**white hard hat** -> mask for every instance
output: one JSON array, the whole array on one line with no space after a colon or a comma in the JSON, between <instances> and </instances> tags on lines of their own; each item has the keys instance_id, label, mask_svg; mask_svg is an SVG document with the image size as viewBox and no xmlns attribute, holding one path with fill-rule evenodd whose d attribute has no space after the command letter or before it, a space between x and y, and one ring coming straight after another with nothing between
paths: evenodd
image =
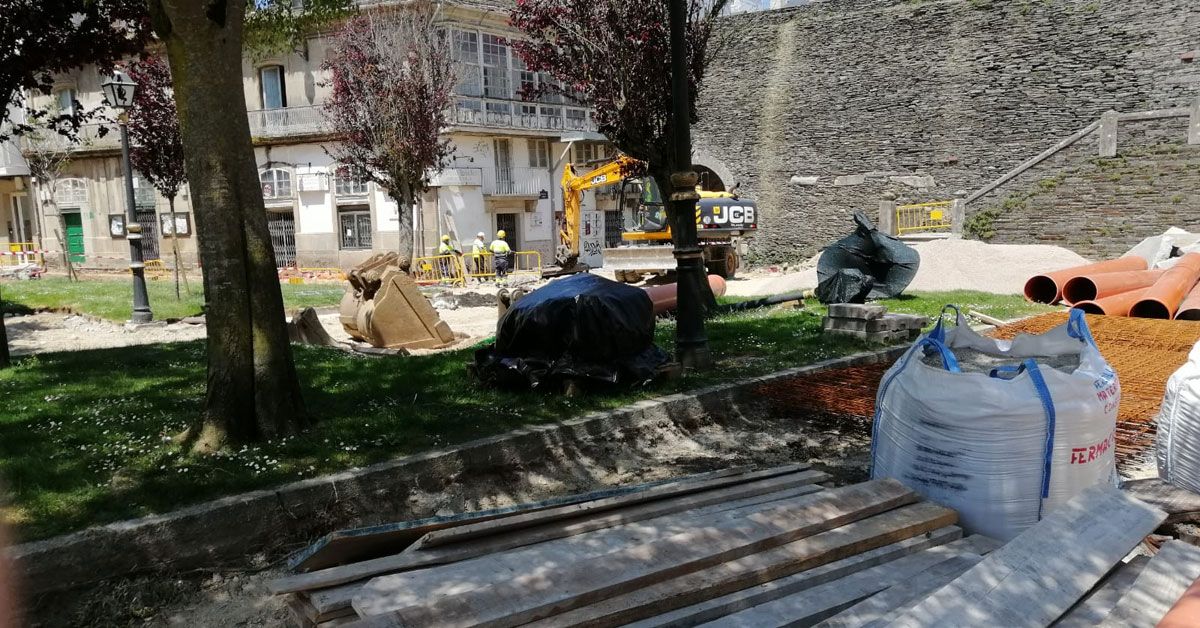
<instances>
[{"instance_id":1,"label":"white hard hat","mask_svg":"<svg viewBox=\"0 0 1200 628\"><path fill-rule=\"evenodd\" d=\"M482 238L486 237L484 232L478 232L477 235L477 237Z\"/></svg>"}]
</instances>

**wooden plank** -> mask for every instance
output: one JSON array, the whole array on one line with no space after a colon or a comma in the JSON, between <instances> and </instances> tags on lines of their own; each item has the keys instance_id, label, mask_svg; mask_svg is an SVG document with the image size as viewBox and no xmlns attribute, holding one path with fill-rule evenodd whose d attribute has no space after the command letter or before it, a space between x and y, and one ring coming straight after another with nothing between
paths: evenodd
<instances>
[{"instance_id":1,"label":"wooden plank","mask_svg":"<svg viewBox=\"0 0 1200 628\"><path fill-rule=\"evenodd\" d=\"M1127 563L1121 563L1085 597L1052 625L1058 628L1084 628L1097 626L1113 611L1120 599L1128 591L1150 560L1149 556L1142 555L1135 557Z\"/></svg>"},{"instance_id":2,"label":"wooden plank","mask_svg":"<svg viewBox=\"0 0 1200 628\"><path fill-rule=\"evenodd\" d=\"M620 626L644 619L655 625L672 621L682 625L691 625L693 620L661 619L654 617L673 609L693 608L690 617L695 617L695 605L802 572L818 568L845 558L888 546L902 540L918 537L928 545L933 539L924 537L936 534L940 543L961 534L961 530L945 524L956 521L957 515L948 509L927 502L904 507L776 548L655 584L528 624L532 628L583 626L593 627Z\"/></svg>"},{"instance_id":3,"label":"wooden plank","mask_svg":"<svg viewBox=\"0 0 1200 628\"><path fill-rule=\"evenodd\" d=\"M625 487L618 487L555 498L547 500L479 511L337 531L325 536L289 558L289 568L298 571L310 571L397 553L427 533L432 531L519 514L541 511L562 506L639 492L666 484L701 481L742 474L749 470L749 466L741 466L679 478L674 478Z\"/></svg>"},{"instance_id":4,"label":"wooden plank","mask_svg":"<svg viewBox=\"0 0 1200 628\"><path fill-rule=\"evenodd\" d=\"M1153 628L1163 617L1194 581L1200 578L1200 548L1177 540L1171 540L1164 544L1157 554L1152 558L1125 595L1121 597L1113 611L1100 626L1107 628L1135 628L1144 627Z\"/></svg>"},{"instance_id":5,"label":"wooden plank","mask_svg":"<svg viewBox=\"0 0 1200 628\"><path fill-rule=\"evenodd\" d=\"M537 545L489 554L486 545L477 556L465 560L459 568L435 567L409 572L404 587L407 596L419 599L438 594L442 583L453 581L457 590L465 590L468 585L482 586L513 572L533 568L550 560L584 560L628 545L685 532L712 515L722 513L724 518L741 517L766 508L768 504L796 499L821 490L817 485L805 485L771 493L726 501L730 493L752 490L753 483L714 491L713 504L689 510L676 516L664 516L640 522L628 523L571 537L557 539ZM329 612L342 608L349 609L352 599L366 585L365 581L309 592L317 611ZM804 473L761 481L765 484L779 485L783 479L821 472L810 471ZM481 539L485 545L491 540ZM536 528L525 532L537 532Z\"/></svg>"},{"instance_id":6,"label":"wooden plank","mask_svg":"<svg viewBox=\"0 0 1200 628\"><path fill-rule=\"evenodd\" d=\"M1097 485L1089 488L1022 533L951 583L932 594L892 624L896 627L959 626L1048 626L1087 592L1119 561L1166 518L1165 513L1115 488Z\"/></svg>"},{"instance_id":7,"label":"wooden plank","mask_svg":"<svg viewBox=\"0 0 1200 628\"><path fill-rule=\"evenodd\" d=\"M711 628L730 628L738 626L752 626L764 628L784 626L811 626L842 611L869 597L890 587L921 576L924 571L953 559L963 558L969 555L945 545L861 571L828 583L762 603L704 624Z\"/></svg>"},{"instance_id":8,"label":"wooden plank","mask_svg":"<svg viewBox=\"0 0 1200 628\"><path fill-rule=\"evenodd\" d=\"M816 624L819 628L848 628L883 627L908 610L915 603L958 577L984 558L976 554L960 554L929 568L906 581L892 585L867 598Z\"/></svg>"},{"instance_id":9,"label":"wooden plank","mask_svg":"<svg viewBox=\"0 0 1200 628\"><path fill-rule=\"evenodd\" d=\"M807 503L768 509L734 521L718 522L656 541L619 550L580 564L550 564L534 572L518 575L507 582L430 601L424 605L396 608L389 600L396 593L394 576L375 577L352 603L359 615L367 618L385 613L375 625L423 625L435 623L441 626L512 626L526 623L688 573L753 554L915 502L916 495L896 480L885 479L816 493Z\"/></svg>"},{"instance_id":10,"label":"wooden plank","mask_svg":"<svg viewBox=\"0 0 1200 628\"><path fill-rule=\"evenodd\" d=\"M275 594L336 586L377 575L434 565L456 562L489 553L580 533L600 526L569 520L567 522L553 521L539 528L512 531L502 537L488 538L483 542L409 552L277 579L268 585ZM699 505L767 493L826 480L828 475L818 471L802 471L785 475L712 490L701 493L688 503ZM655 506L653 501L646 512L656 509L667 512L676 506ZM613 525L623 516L620 512L607 514L612 517L607 525ZM669 500L675 502L682 498Z\"/></svg>"},{"instance_id":11,"label":"wooden plank","mask_svg":"<svg viewBox=\"0 0 1200 628\"><path fill-rule=\"evenodd\" d=\"M913 577L892 585L817 624L818 628L862 628L866 626L884 626L894 618L906 611L907 607L923 599L931 593L952 581L980 561L987 554L1000 547L1001 543L988 537L976 535L963 540L960 546L949 545L944 548L958 550L958 554L932 566Z\"/></svg>"},{"instance_id":12,"label":"wooden plank","mask_svg":"<svg viewBox=\"0 0 1200 628\"><path fill-rule=\"evenodd\" d=\"M1200 495L1184 489L1170 485L1157 477L1125 482L1122 488L1135 497L1162 510L1168 514L1167 523L1200 522Z\"/></svg>"},{"instance_id":13,"label":"wooden plank","mask_svg":"<svg viewBox=\"0 0 1200 628\"><path fill-rule=\"evenodd\" d=\"M573 504L551 509L469 524L443 530L431 531L414 543L411 549L425 549L534 526L557 520L575 518L580 516L698 492L720 487L799 472L807 469L809 465L790 465L741 474L733 477L696 482L679 483L660 486L636 493Z\"/></svg>"}]
</instances>

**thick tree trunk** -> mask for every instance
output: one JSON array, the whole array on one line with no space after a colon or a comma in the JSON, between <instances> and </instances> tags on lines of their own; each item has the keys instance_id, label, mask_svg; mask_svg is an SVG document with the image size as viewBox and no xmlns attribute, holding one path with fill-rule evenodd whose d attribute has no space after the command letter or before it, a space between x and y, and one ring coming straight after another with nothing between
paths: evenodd
<instances>
[{"instance_id":1,"label":"thick tree trunk","mask_svg":"<svg viewBox=\"0 0 1200 628\"><path fill-rule=\"evenodd\" d=\"M197 2L185 0L151 0L150 7L156 30L168 50L193 201L205 293L208 346L207 392L202 416L188 435L196 449L208 450L229 442L251 441L298 433L311 422L303 403L285 323L282 298L250 137L242 84L242 27L245 0Z\"/></svg>"},{"instance_id":2,"label":"thick tree trunk","mask_svg":"<svg viewBox=\"0 0 1200 628\"><path fill-rule=\"evenodd\" d=\"M393 195L393 199L397 202L398 210L398 235L397 243L399 260L398 264L406 272L410 269L414 254L413 211L414 200L413 187L407 182L400 184L400 195Z\"/></svg>"}]
</instances>

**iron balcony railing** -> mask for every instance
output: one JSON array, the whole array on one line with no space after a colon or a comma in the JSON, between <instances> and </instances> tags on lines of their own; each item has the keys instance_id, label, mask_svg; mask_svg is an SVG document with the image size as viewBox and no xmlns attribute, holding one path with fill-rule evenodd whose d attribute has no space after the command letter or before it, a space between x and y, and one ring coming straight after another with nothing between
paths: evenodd
<instances>
[{"instance_id":1,"label":"iron balcony railing","mask_svg":"<svg viewBox=\"0 0 1200 628\"><path fill-rule=\"evenodd\" d=\"M318 106L304 106L248 111L251 137L272 138L319 134L331 132L330 128Z\"/></svg>"},{"instance_id":2,"label":"iron balcony railing","mask_svg":"<svg viewBox=\"0 0 1200 628\"><path fill-rule=\"evenodd\" d=\"M517 167L510 168L482 168L482 191L483 195L504 196L538 197L542 191L551 191L550 176L546 169Z\"/></svg>"}]
</instances>

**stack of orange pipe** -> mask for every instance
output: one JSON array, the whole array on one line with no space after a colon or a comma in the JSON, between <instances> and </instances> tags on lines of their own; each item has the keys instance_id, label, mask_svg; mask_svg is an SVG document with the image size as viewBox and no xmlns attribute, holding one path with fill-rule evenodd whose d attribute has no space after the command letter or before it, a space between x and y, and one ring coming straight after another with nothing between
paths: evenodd
<instances>
[{"instance_id":1,"label":"stack of orange pipe","mask_svg":"<svg viewBox=\"0 0 1200 628\"><path fill-rule=\"evenodd\" d=\"M1046 303L1063 302L1092 314L1200 321L1200 253L1189 253L1176 261L1170 269L1148 270L1146 259L1131 256L1066 269L1033 277L1025 285L1025 295L1029 300Z\"/></svg>"}]
</instances>

